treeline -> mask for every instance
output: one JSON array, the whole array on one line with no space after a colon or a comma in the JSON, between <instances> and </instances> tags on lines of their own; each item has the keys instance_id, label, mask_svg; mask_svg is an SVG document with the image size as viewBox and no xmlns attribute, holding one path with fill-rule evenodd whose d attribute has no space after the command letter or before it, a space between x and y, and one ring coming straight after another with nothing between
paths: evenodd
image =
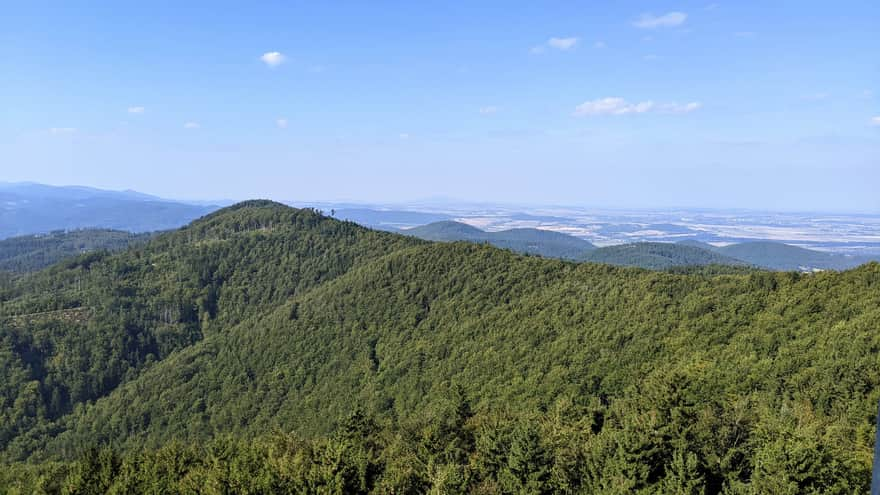
<instances>
[{"instance_id":1,"label":"treeline","mask_svg":"<svg viewBox=\"0 0 880 495\"><path fill-rule=\"evenodd\" d=\"M0 492L12 494L172 493L191 494L280 494L461 493L502 494L601 493L610 494L661 493L692 495L723 492L728 494L865 493L869 488L870 470L861 462L841 462L842 449L829 442L837 436L804 405L793 407L782 421L771 429L750 434L751 418L744 403L726 413L720 406L713 410L703 410L675 392L674 382L646 384L656 403L648 410L605 407L598 398L560 398L544 411L529 415L476 414L456 389L429 414L411 422L382 421L358 411L341 421L332 434L320 439L305 439L295 434L276 432L247 440L227 434L199 443L170 442L155 450L120 451L108 446L85 448L75 461L8 465L0 475Z\"/></svg>"}]
</instances>

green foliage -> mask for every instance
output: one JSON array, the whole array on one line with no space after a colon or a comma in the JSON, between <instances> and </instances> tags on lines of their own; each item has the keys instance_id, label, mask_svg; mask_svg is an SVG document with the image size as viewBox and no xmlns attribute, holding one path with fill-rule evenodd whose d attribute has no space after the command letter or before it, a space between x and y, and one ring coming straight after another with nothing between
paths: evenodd
<instances>
[{"instance_id":1,"label":"green foliage","mask_svg":"<svg viewBox=\"0 0 880 495\"><path fill-rule=\"evenodd\" d=\"M16 237L0 240L0 270L16 273L29 273L45 268L62 260L88 252L105 250L118 251L133 245L145 243L154 234L134 234L121 231L101 229L85 229L69 231L55 231L45 234Z\"/></svg>"},{"instance_id":2,"label":"green foliage","mask_svg":"<svg viewBox=\"0 0 880 495\"><path fill-rule=\"evenodd\" d=\"M736 267L747 267L746 263L735 258L717 253L713 251L689 245L672 243L652 242L638 242L600 248L585 254L579 259L585 261L610 264L622 266L637 266L643 268L660 270L683 266L726 265Z\"/></svg>"},{"instance_id":3,"label":"green foliage","mask_svg":"<svg viewBox=\"0 0 880 495\"><path fill-rule=\"evenodd\" d=\"M706 269L667 273L527 257L473 243L431 244L267 202L248 202L219 212L124 253L88 255L13 282L0 309L0 455L9 463L0 472L0 491L102 493L840 493L864 492L869 479L876 403L880 397L880 264L869 264L847 272L810 274Z\"/></svg>"}]
</instances>

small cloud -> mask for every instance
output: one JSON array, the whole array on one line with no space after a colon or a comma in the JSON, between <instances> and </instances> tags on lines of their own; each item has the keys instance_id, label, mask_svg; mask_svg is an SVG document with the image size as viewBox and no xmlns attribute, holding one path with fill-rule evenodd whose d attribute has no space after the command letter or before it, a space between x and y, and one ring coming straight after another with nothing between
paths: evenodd
<instances>
[{"instance_id":1,"label":"small cloud","mask_svg":"<svg viewBox=\"0 0 880 495\"><path fill-rule=\"evenodd\" d=\"M259 59L270 67L276 67L282 64L286 59L286 58L282 53L276 51L268 52L263 54Z\"/></svg>"},{"instance_id":2,"label":"small cloud","mask_svg":"<svg viewBox=\"0 0 880 495\"><path fill-rule=\"evenodd\" d=\"M576 107L573 115L578 116L617 115L640 114L656 111L662 113L678 114L689 113L698 109L703 105L699 102L681 103L672 102L666 103L656 103L652 101L634 102L629 102L620 97L607 97L585 102Z\"/></svg>"},{"instance_id":3,"label":"small cloud","mask_svg":"<svg viewBox=\"0 0 880 495\"><path fill-rule=\"evenodd\" d=\"M758 33L751 31L739 31L734 33L734 36L738 38L747 39L751 39L756 37Z\"/></svg>"},{"instance_id":4,"label":"small cloud","mask_svg":"<svg viewBox=\"0 0 880 495\"><path fill-rule=\"evenodd\" d=\"M186 122L183 127L186 129L198 129L200 128L200 124L196 122Z\"/></svg>"},{"instance_id":5,"label":"small cloud","mask_svg":"<svg viewBox=\"0 0 880 495\"><path fill-rule=\"evenodd\" d=\"M596 41L595 43L594 41L593 47L597 49L601 49L606 48L606 43L602 41Z\"/></svg>"},{"instance_id":6,"label":"small cloud","mask_svg":"<svg viewBox=\"0 0 880 495\"><path fill-rule=\"evenodd\" d=\"M489 115L497 113L500 109L498 107L494 106L487 106L479 109L479 113L483 115Z\"/></svg>"},{"instance_id":7,"label":"small cloud","mask_svg":"<svg viewBox=\"0 0 880 495\"><path fill-rule=\"evenodd\" d=\"M568 50L574 47L578 43L578 38L574 37L562 38L557 38L553 37L555 38L550 38L547 42L547 46L561 50Z\"/></svg>"},{"instance_id":8,"label":"small cloud","mask_svg":"<svg viewBox=\"0 0 880 495\"><path fill-rule=\"evenodd\" d=\"M635 27L643 29L650 29L666 27L674 27L682 25L687 20L687 14L680 12L670 12L663 15L657 16L649 13L643 14L636 21L632 22Z\"/></svg>"},{"instance_id":9,"label":"small cloud","mask_svg":"<svg viewBox=\"0 0 880 495\"><path fill-rule=\"evenodd\" d=\"M643 55L643 60L648 61L656 61L661 59L661 57L657 55L653 54Z\"/></svg>"},{"instance_id":10,"label":"small cloud","mask_svg":"<svg viewBox=\"0 0 880 495\"><path fill-rule=\"evenodd\" d=\"M400 133L399 135L399 139L404 140L408 140L410 137L411 136L407 133Z\"/></svg>"},{"instance_id":11,"label":"small cloud","mask_svg":"<svg viewBox=\"0 0 880 495\"><path fill-rule=\"evenodd\" d=\"M720 5L717 3L711 3L713 4L706 5L704 8L704 10L711 11L717 9Z\"/></svg>"},{"instance_id":12,"label":"small cloud","mask_svg":"<svg viewBox=\"0 0 880 495\"><path fill-rule=\"evenodd\" d=\"M288 121L287 119L282 117L283 118L280 118L276 119L276 126L281 129L286 129L288 126Z\"/></svg>"},{"instance_id":13,"label":"small cloud","mask_svg":"<svg viewBox=\"0 0 880 495\"><path fill-rule=\"evenodd\" d=\"M308 68L308 72L313 73L323 73L326 69L326 67L321 65L313 65Z\"/></svg>"},{"instance_id":14,"label":"small cloud","mask_svg":"<svg viewBox=\"0 0 880 495\"><path fill-rule=\"evenodd\" d=\"M534 54L542 54L547 48L551 48L562 51L566 51L575 47L579 39L576 37L570 37L562 38L552 37L544 43L531 48L530 52Z\"/></svg>"},{"instance_id":15,"label":"small cloud","mask_svg":"<svg viewBox=\"0 0 880 495\"><path fill-rule=\"evenodd\" d=\"M673 113L677 114L688 113L697 110L703 106L700 102L692 102L680 104L680 103L671 102L659 105L658 110L665 113Z\"/></svg>"},{"instance_id":16,"label":"small cloud","mask_svg":"<svg viewBox=\"0 0 880 495\"><path fill-rule=\"evenodd\" d=\"M649 111L655 106L654 102L650 101L635 103L631 103L620 97L608 97L585 102L577 106L574 113L577 116L604 115L623 115L637 113L644 113Z\"/></svg>"},{"instance_id":17,"label":"small cloud","mask_svg":"<svg viewBox=\"0 0 880 495\"><path fill-rule=\"evenodd\" d=\"M77 129L72 127L54 127L49 129L50 134L70 134L76 132Z\"/></svg>"},{"instance_id":18,"label":"small cloud","mask_svg":"<svg viewBox=\"0 0 880 495\"><path fill-rule=\"evenodd\" d=\"M865 89L867 90L863 90L860 94L860 98L865 99L871 99L875 96L874 95L873 91L869 90Z\"/></svg>"},{"instance_id":19,"label":"small cloud","mask_svg":"<svg viewBox=\"0 0 880 495\"><path fill-rule=\"evenodd\" d=\"M876 126L880 126L880 116L876 116L871 119L871 125Z\"/></svg>"},{"instance_id":20,"label":"small cloud","mask_svg":"<svg viewBox=\"0 0 880 495\"><path fill-rule=\"evenodd\" d=\"M128 113L133 114L142 114L145 112L145 108L142 106L132 106L134 107L130 107L127 109Z\"/></svg>"}]
</instances>

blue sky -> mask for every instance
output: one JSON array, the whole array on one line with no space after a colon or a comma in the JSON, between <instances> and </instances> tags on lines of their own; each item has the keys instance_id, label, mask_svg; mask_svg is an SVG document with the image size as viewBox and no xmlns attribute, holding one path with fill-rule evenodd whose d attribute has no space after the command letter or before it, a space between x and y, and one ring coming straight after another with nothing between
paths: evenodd
<instances>
[{"instance_id":1,"label":"blue sky","mask_svg":"<svg viewBox=\"0 0 880 495\"><path fill-rule=\"evenodd\" d=\"M265 197L292 200L350 200L394 202L433 197L502 202L623 207L698 207L880 212L880 2L769 1L765 2L386 2L7 2L0 18L0 180L131 188L169 197L200 199Z\"/></svg>"}]
</instances>

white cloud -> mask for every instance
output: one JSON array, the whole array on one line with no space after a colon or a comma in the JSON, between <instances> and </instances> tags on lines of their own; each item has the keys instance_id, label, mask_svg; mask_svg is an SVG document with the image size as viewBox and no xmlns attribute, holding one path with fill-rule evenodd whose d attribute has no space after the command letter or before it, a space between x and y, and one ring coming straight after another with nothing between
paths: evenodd
<instances>
[{"instance_id":1,"label":"white cloud","mask_svg":"<svg viewBox=\"0 0 880 495\"><path fill-rule=\"evenodd\" d=\"M145 112L145 107L141 106L132 106L134 107L130 107L127 109L128 113L133 114L141 114Z\"/></svg>"},{"instance_id":2,"label":"white cloud","mask_svg":"<svg viewBox=\"0 0 880 495\"><path fill-rule=\"evenodd\" d=\"M263 54L259 59L270 67L276 67L283 63L287 59L282 53L275 51L269 52Z\"/></svg>"},{"instance_id":3,"label":"white cloud","mask_svg":"<svg viewBox=\"0 0 880 495\"><path fill-rule=\"evenodd\" d=\"M654 106L653 101L648 101L637 103L631 103L620 97L608 97L584 102L576 107L575 112L575 116L602 115L622 115L634 113L643 113L651 110Z\"/></svg>"},{"instance_id":4,"label":"white cloud","mask_svg":"<svg viewBox=\"0 0 880 495\"><path fill-rule=\"evenodd\" d=\"M533 47L530 51L534 54L539 54L544 52L547 48L551 48L562 51L566 51L575 47L579 40L577 37L568 37L562 38L552 37L540 45Z\"/></svg>"},{"instance_id":5,"label":"white cloud","mask_svg":"<svg viewBox=\"0 0 880 495\"><path fill-rule=\"evenodd\" d=\"M547 42L547 46L561 50L568 50L574 47L578 43L578 38L574 37L561 38L557 38L553 37L555 38L550 38Z\"/></svg>"},{"instance_id":6,"label":"white cloud","mask_svg":"<svg viewBox=\"0 0 880 495\"><path fill-rule=\"evenodd\" d=\"M872 99L874 95L873 91L869 90L866 89L861 92L860 97L863 99Z\"/></svg>"},{"instance_id":7,"label":"white cloud","mask_svg":"<svg viewBox=\"0 0 880 495\"><path fill-rule=\"evenodd\" d=\"M283 118L278 118L276 121L276 126L281 129L286 129L288 126L288 121L287 119L282 117Z\"/></svg>"},{"instance_id":8,"label":"white cloud","mask_svg":"<svg viewBox=\"0 0 880 495\"><path fill-rule=\"evenodd\" d=\"M407 133L401 133L400 132L399 137L401 140L408 140L410 137L411 136Z\"/></svg>"},{"instance_id":9,"label":"white cloud","mask_svg":"<svg viewBox=\"0 0 880 495\"><path fill-rule=\"evenodd\" d=\"M680 12L670 12L663 15L657 16L649 13L641 15L633 24L636 28L649 29L664 27L674 27L682 25L687 20L687 14Z\"/></svg>"},{"instance_id":10,"label":"white cloud","mask_svg":"<svg viewBox=\"0 0 880 495\"><path fill-rule=\"evenodd\" d=\"M497 113L500 109L498 107L494 106L486 106L479 109L479 113L483 115L488 115Z\"/></svg>"},{"instance_id":11,"label":"white cloud","mask_svg":"<svg viewBox=\"0 0 880 495\"><path fill-rule=\"evenodd\" d=\"M594 41L593 47L597 49L601 49L606 48L606 43L603 41L596 41L595 43Z\"/></svg>"},{"instance_id":12,"label":"white cloud","mask_svg":"<svg viewBox=\"0 0 880 495\"><path fill-rule=\"evenodd\" d=\"M701 103L697 102L693 102L681 104L673 102L665 103L656 103L650 100L641 102L629 102L623 98L619 97L607 97L584 102L576 107L573 115L578 116L617 115L640 114L655 111L663 113L688 113L696 110L701 107Z\"/></svg>"},{"instance_id":13,"label":"white cloud","mask_svg":"<svg viewBox=\"0 0 880 495\"><path fill-rule=\"evenodd\" d=\"M50 134L70 134L76 132L77 129L72 127L54 127L49 129Z\"/></svg>"},{"instance_id":14,"label":"white cloud","mask_svg":"<svg viewBox=\"0 0 880 495\"><path fill-rule=\"evenodd\" d=\"M871 119L871 124L874 126L880 126L880 116L876 116Z\"/></svg>"},{"instance_id":15,"label":"white cloud","mask_svg":"<svg viewBox=\"0 0 880 495\"><path fill-rule=\"evenodd\" d=\"M198 129L200 128L200 124L196 122L186 122L183 127L186 129Z\"/></svg>"}]
</instances>

